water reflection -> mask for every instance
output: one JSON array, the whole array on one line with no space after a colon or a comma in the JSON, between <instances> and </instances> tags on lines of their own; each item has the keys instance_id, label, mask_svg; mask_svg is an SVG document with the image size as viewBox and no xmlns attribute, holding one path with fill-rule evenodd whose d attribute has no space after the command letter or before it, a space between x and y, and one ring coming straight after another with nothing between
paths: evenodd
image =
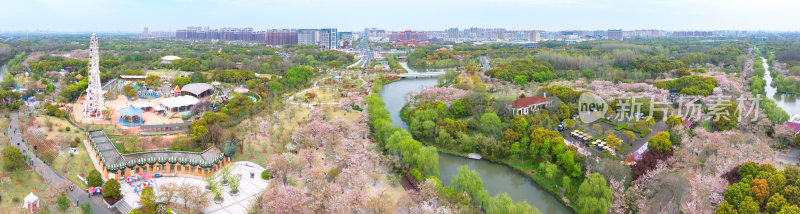
<instances>
[{"instance_id":1,"label":"water reflection","mask_svg":"<svg viewBox=\"0 0 800 214\"><path fill-rule=\"evenodd\" d=\"M572 211L563 204L554 196L539 187L528 177L506 166L492 163L484 160L476 160L440 153L439 163L440 179L444 185L449 185L453 176L457 173L457 169L463 165L468 165L470 169L475 170L479 172L485 187L492 196L505 191L515 202L527 201L529 204L538 209L543 213L572 213ZM385 102L385 106L389 112L394 125L407 129L407 125L400 118L399 114L403 106L406 104L405 95L410 92L417 92L426 87L436 86L436 79L428 78L422 79L405 79L385 85L381 93L382 100ZM421 70L409 68L405 62L399 62L410 73L414 73ZM447 69L428 69L425 71L441 71Z\"/></svg>"}]
</instances>

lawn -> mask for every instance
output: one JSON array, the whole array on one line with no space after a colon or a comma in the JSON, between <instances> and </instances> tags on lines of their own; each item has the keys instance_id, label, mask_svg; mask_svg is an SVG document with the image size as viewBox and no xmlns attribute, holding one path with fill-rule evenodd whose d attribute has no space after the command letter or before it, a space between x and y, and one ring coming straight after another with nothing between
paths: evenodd
<instances>
[{"instance_id":1,"label":"lawn","mask_svg":"<svg viewBox=\"0 0 800 214\"><path fill-rule=\"evenodd\" d=\"M3 198L0 202L0 210L5 211L2 213L13 213L22 211L21 209L23 198L32 192L40 199L39 205L43 208L48 209L54 214L56 210L55 199L62 194L60 190L55 189L46 182L35 172L31 170L27 171L21 171L10 173L4 173L0 174L0 198ZM81 213L80 209L71 204L71 208L66 213Z\"/></svg>"},{"instance_id":2,"label":"lawn","mask_svg":"<svg viewBox=\"0 0 800 214\"><path fill-rule=\"evenodd\" d=\"M81 189L87 189L88 187L84 182L76 176L81 174L85 177L90 171L95 169L93 164L83 144L79 144L77 148L78 154L76 155L70 155L72 151L65 152L58 155L51 166L54 170L74 183Z\"/></svg>"}]
</instances>

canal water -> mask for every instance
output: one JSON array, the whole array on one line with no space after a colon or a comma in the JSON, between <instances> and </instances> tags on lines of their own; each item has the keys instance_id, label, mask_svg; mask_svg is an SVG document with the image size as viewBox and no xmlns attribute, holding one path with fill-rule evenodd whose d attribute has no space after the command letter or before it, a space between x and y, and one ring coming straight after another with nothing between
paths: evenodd
<instances>
[{"instance_id":1,"label":"canal water","mask_svg":"<svg viewBox=\"0 0 800 214\"><path fill-rule=\"evenodd\" d=\"M458 168L464 165L468 165L470 169L474 170L480 173L484 185L491 197L502 192L506 193L516 202L527 201L530 205L537 208L543 213L572 213L572 210L567 207L554 196L538 186L532 179L504 165L498 164L483 160L475 160L443 153L439 153L439 163L440 179L444 185L449 185L453 176L457 173ZM390 113L393 124L406 129L408 128L400 117L400 112L402 108L406 103L405 95L411 92L417 92L426 87L431 87L437 84L436 78L425 78L423 79L405 79L387 84L383 88L381 95L382 100L385 102L385 106ZM415 73L422 70L411 70L404 61L399 63L410 73ZM436 71L441 71L441 69L436 69Z\"/></svg>"},{"instance_id":2,"label":"canal water","mask_svg":"<svg viewBox=\"0 0 800 214\"><path fill-rule=\"evenodd\" d=\"M9 65L5 64L1 67L0 68L0 78L2 78L7 71L8 73L8 66Z\"/></svg>"},{"instance_id":3,"label":"canal water","mask_svg":"<svg viewBox=\"0 0 800 214\"><path fill-rule=\"evenodd\" d=\"M777 88L770 85L774 79L770 76L771 73L769 65L766 59L762 57L762 62L766 72L765 73L764 78L766 82L765 91L767 97L774 100L778 106L788 113L791 117L796 114L800 114L800 103L797 102L798 95L777 93Z\"/></svg>"}]
</instances>

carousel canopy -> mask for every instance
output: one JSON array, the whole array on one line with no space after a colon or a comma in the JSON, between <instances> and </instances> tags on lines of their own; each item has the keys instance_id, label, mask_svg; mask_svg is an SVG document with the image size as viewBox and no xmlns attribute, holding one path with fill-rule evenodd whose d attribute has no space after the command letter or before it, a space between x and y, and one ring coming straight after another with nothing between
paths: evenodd
<instances>
[{"instance_id":1,"label":"carousel canopy","mask_svg":"<svg viewBox=\"0 0 800 214\"><path fill-rule=\"evenodd\" d=\"M243 94L249 92L249 89L241 87L240 88L234 89L234 92Z\"/></svg>"},{"instance_id":2,"label":"carousel canopy","mask_svg":"<svg viewBox=\"0 0 800 214\"><path fill-rule=\"evenodd\" d=\"M131 106L121 109L118 112L123 116L136 116L141 115L144 111L131 105Z\"/></svg>"}]
</instances>

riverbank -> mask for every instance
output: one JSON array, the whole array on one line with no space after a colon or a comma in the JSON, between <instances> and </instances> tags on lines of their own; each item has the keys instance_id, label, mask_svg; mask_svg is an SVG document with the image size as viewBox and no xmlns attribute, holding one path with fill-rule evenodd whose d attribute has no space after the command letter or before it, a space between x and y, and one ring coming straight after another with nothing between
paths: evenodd
<instances>
[{"instance_id":1,"label":"riverbank","mask_svg":"<svg viewBox=\"0 0 800 214\"><path fill-rule=\"evenodd\" d=\"M511 162L503 162L483 160L476 160L467 158L465 153L436 147L439 152L439 178L443 185L450 184L452 177L457 173L457 169L464 165L468 165L470 169L479 172L485 188L492 196L501 193L506 193L515 201L521 202L526 201L544 213L574 213L573 209L565 205L565 201L559 197L560 194L555 184L548 184L539 172L531 174L529 169L534 166L528 164L524 165ZM393 125L407 130L408 126L402 119L401 113L406 105L405 95L409 93L416 93L424 88L436 86L436 79L427 78L425 79L405 79L384 85L380 95L386 109L390 114ZM415 72L413 69L408 72Z\"/></svg>"},{"instance_id":2,"label":"riverbank","mask_svg":"<svg viewBox=\"0 0 800 214\"><path fill-rule=\"evenodd\" d=\"M575 207L568 203L568 199L563 195L557 183L544 177L542 172L538 170L534 163L525 162L520 160L508 159L499 160L488 158L477 160L469 158L469 153L445 148L418 138L415 136L413 137L427 146L433 146L437 148L440 154L440 159L445 158L449 155L458 158L469 159L475 161L482 161L506 167L517 173L521 176L531 179L536 186L537 187L543 189L556 199L563 205L575 211ZM400 117L403 118L403 122L406 123L405 118L405 114L408 108L408 104L402 108ZM448 184L449 181L444 180L441 182ZM485 156L485 153L480 155Z\"/></svg>"}]
</instances>

